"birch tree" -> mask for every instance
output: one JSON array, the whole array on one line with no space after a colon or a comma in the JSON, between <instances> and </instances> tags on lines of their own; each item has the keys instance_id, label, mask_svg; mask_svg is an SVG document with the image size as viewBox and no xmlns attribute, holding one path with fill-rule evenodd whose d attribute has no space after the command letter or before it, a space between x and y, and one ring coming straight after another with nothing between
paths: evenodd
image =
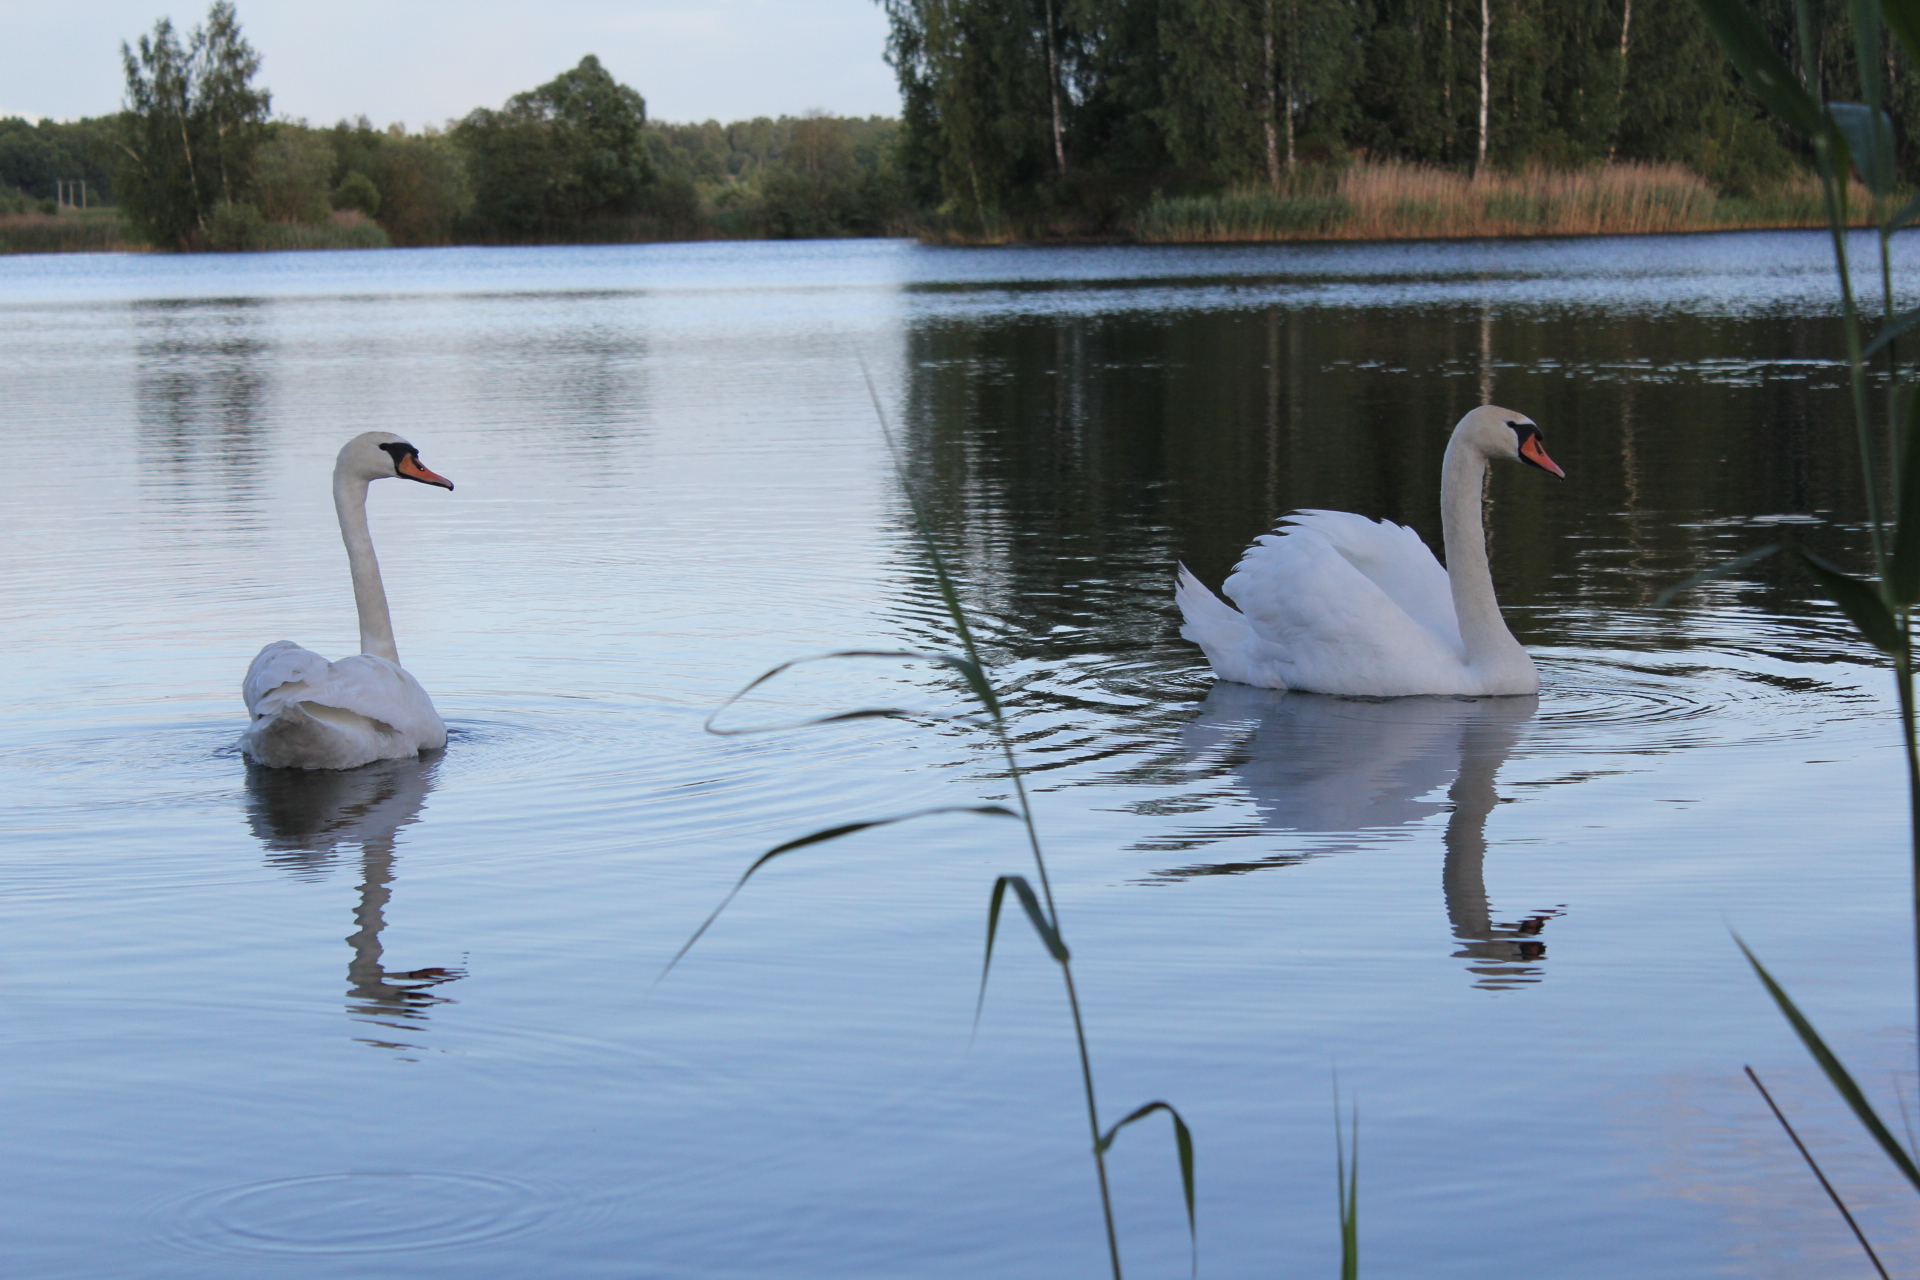
<instances>
[{"instance_id":1,"label":"birch tree","mask_svg":"<svg viewBox=\"0 0 1920 1280\"><path fill-rule=\"evenodd\" d=\"M133 223L158 246L177 249L197 247L204 242L209 215L218 204L243 202L250 190L253 154L263 137L271 94L251 84L261 60L244 38L231 0L218 0L209 11L206 24L195 29L183 46L169 19L158 20L152 33L121 49L127 96L119 123L120 162L115 180L120 203Z\"/></svg>"}]
</instances>

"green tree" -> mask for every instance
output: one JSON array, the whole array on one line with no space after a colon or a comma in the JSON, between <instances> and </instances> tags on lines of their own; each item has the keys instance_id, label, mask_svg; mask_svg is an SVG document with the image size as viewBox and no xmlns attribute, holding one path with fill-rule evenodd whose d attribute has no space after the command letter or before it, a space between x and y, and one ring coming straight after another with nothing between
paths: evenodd
<instances>
[{"instance_id":1,"label":"green tree","mask_svg":"<svg viewBox=\"0 0 1920 1280\"><path fill-rule=\"evenodd\" d=\"M909 161L921 167L922 186L937 182L944 203L966 219L984 222L1042 205L1041 187L1060 170L1050 130L1055 96L1049 54L1049 38L1064 42L1048 5L1031 0L885 0L890 22L889 57L902 84Z\"/></svg>"},{"instance_id":2,"label":"green tree","mask_svg":"<svg viewBox=\"0 0 1920 1280\"><path fill-rule=\"evenodd\" d=\"M134 224L162 248L192 248L204 243L212 211L218 204L240 204L249 194L253 156L265 130L271 95L251 85L261 60L242 36L231 0L215 0L204 26L196 27L183 47L167 18L159 20L150 36L140 36L135 47L121 46L127 96L121 119L121 163L115 178L120 204Z\"/></svg>"},{"instance_id":3,"label":"green tree","mask_svg":"<svg viewBox=\"0 0 1920 1280\"><path fill-rule=\"evenodd\" d=\"M812 116L793 123L783 160L764 177L761 188L766 229L776 238L813 238L846 235L863 229L863 176L847 131L840 120L823 116Z\"/></svg>"},{"instance_id":4,"label":"green tree","mask_svg":"<svg viewBox=\"0 0 1920 1280\"><path fill-rule=\"evenodd\" d=\"M54 199L58 193L57 182L84 181L89 205L113 204L112 172L116 151L117 123L111 116L68 122L41 120L34 124L17 117L0 118L0 187L13 187L37 199Z\"/></svg>"},{"instance_id":5,"label":"green tree","mask_svg":"<svg viewBox=\"0 0 1920 1280\"><path fill-rule=\"evenodd\" d=\"M376 155L367 174L379 192L378 222L396 245L410 246L452 243L458 227L474 204L474 195L462 150L448 137L430 132L414 136L389 136Z\"/></svg>"},{"instance_id":6,"label":"green tree","mask_svg":"<svg viewBox=\"0 0 1920 1280\"><path fill-rule=\"evenodd\" d=\"M371 218L378 212L381 201L381 194L378 188L368 176L358 170L350 170L331 194L330 203L336 209L351 209Z\"/></svg>"},{"instance_id":7,"label":"green tree","mask_svg":"<svg viewBox=\"0 0 1920 1280\"><path fill-rule=\"evenodd\" d=\"M264 217L275 221L312 223L326 220L330 210L328 197L335 160L332 146L326 134L296 124L273 125L271 136L258 147L254 159L254 200Z\"/></svg>"},{"instance_id":8,"label":"green tree","mask_svg":"<svg viewBox=\"0 0 1920 1280\"><path fill-rule=\"evenodd\" d=\"M474 183L476 216L491 227L517 236L550 232L590 219L646 214L657 182L646 139L646 106L640 93L616 81L591 54L572 69L531 91L513 96L500 111L481 108L471 113L455 128L454 137L468 155Z\"/></svg>"},{"instance_id":9,"label":"green tree","mask_svg":"<svg viewBox=\"0 0 1920 1280\"><path fill-rule=\"evenodd\" d=\"M326 131L334 154L332 205L336 208L353 207L374 218L396 246L442 245L455 240L459 226L474 204L465 151L448 136L429 128L410 136L397 124L383 130L375 129L364 116L353 122L341 121Z\"/></svg>"},{"instance_id":10,"label":"green tree","mask_svg":"<svg viewBox=\"0 0 1920 1280\"><path fill-rule=\"evenodd\" d=\"M1360 19L1350 0L1174 0L1161 9L1161 38L1167 54L1165 105L1158 110L1175 160L1228 181L1247 181L1259 176L1275 189L1298 166L1300 134L1307 119L1319 115L1333 133L1345 83L1352 77L1349 61Z\"/></svg>"}]
</instances>

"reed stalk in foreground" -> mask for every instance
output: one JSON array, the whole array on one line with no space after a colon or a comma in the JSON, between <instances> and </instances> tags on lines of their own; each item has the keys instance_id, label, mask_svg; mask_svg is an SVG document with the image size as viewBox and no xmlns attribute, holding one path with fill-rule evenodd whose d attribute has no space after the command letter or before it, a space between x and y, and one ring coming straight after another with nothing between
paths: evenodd
<instances>
[{"instance_id":1,"label":"reed stalk in foreground","mask_svg":"<svg viewBox=\"0 0 1920 1280\"><path fill-rule=\"evenodd\" d=\"M1189 1228L1193 1271L1197 1276L1197 1232L1193 1140L1187 1123L1172 1105L1159 1099L1139 1106L1111 1126L1102 1125L1089 1049L1072 966L1022 768L1009 733L1003 706L989 676L958 593L864 361L861 368L919 540L928 557L944 609L953 626L960 652L849 650L788 662L766 671L722 704L707 721L708 731L723 734L769 731L718 729L713 721L754 689L805 662L840 659L891 659L927 662L959 674L982 711L1016 801L1013 810L999 805L944 806L896 816L842 823L776 846L750 864L722 901L667 964L661 979L681 960L758 870L783 854L862 831L935 814L962 813L1013 818L1021 823L1040 890L1022 875L999 875L990 893L976 1027L984 998L1002 907L1010 890L1039 940L1060 970L1073 1026L1110 1265L1115 1280L1123 1280L1106 1157L1123 1128L1164 1111L1173 1126ZM776 727L785 729L871 718L902 718L912 714L897 708L867 708Z\"/></svg>"},{"instance_id":2,"label":"reed stalk in foreground","mask_svg":"<svg viewBox=\"0 0 1920 1280\"><path fill-rule=\"evenodd\" d=\"M1814 83L1796 77L1744 0L1695 0L1696 6L1757 99L1812 146L1838 278L1839 301L1848 356L1850 399L1865 488L1874 573L1872 580L1847 574L1806 549L1788 543L1761 547L1663 593L1663 598L1776 553L1792 555L1866 640L1892 660L1907 769L1913 889L1916 1032L1920 1037L1920 745L1917 741L1912 620L1920 598L1920 369L1899 359L1898 340L1920 321L1920 309L1895 312L1890 247L1893 235L1920 218L1920 196L1901 204L1896 198L1897 166L1892 123L1886 112L1883 74L1891 65L1882 30L1891 31L1910 59L1920 63L1920 0L1852 0L1850 13L1863 101L1851 103L1823 102ZM1758 978L1834 1088L1903 1177L1920 1191L1920 1164L1911 1148L1896 1140L1846 1067L1759 959L1735 937ZM1868 340L1854 285L1848 232L1863 204L1876 232L1880 283L1878 331ZM1794 0L1799 48L1815 49L1806 0Z\"/></svg>"},{"instance_id":3,"label":"reed stalk in foreground","mask_svg":"<svg viewBox=\"0 0 1920 1280\"><path fill-rule=\"evenodd\" d=\"M1337 1161L1337 1193L1341 1240L1341 1280L1358 1280L1358 1103L1351 1108L1349 1127L1343 1132L1340 1100L1336 1075L1334 1093L1334 1125Z\"/></svg>"}]
</instances>

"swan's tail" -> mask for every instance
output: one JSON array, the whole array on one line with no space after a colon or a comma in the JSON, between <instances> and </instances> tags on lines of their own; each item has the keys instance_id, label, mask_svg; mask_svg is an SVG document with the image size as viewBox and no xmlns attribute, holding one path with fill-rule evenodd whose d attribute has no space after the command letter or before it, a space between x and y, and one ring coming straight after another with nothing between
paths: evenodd
<instances>
[{"instance_id":1,"label":"swan's tail","mask_svg":"<svg viewBox=\"0 0 1920 1280\"><path fill-rule=\"evenodd\" d=\"M1178 570L1175 597L1184 621L1180 634L1201 647L1216 675L1222 679L1274 688L1286 687L1260 658L1268 647L1256 636L1246 616L1223 601L1181 564Z\"/></svg>"},{"instance_id":2,"label":"swan's tail","mask_svg":"<svg viewBox=\"0 0 1920 1280\"><path fill-rule=\"evenodd\" d=\"M417 754L418 749L385 723L353 712L309 701L290 700L272 712L258 716L240 738L241 750L257 764L277 768L326 769L349 769L381 759L391 759Z\"/></svg>"}]
</instances>

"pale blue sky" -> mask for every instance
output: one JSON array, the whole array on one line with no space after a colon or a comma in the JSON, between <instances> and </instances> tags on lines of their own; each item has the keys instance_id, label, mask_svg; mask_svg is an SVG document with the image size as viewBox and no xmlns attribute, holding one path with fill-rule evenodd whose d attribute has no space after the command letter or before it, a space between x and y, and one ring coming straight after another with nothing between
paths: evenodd
<instances>
[{"instance_id":1,"label":"pale blue sky","mask_svg":"<svg viewBox=\"0 0 1920 1280\"><path fill-rule=\"evenodd\" d=\"M274 112L320 124L365 113L378 125L440 123L544 82L589 52L647 98L650 118L678 121L802 113L815 107L837 114L898 114L898 97L892 72L883 59L886 18L873 0L393 0L235 0L244 33L264 59L259 81L272 91ZM118 45L148 31L162 15L184 31L203 20L209 0L0 0L0 114L69 119L117 110L123 94Z\"/></svg>"}]
</instances>

